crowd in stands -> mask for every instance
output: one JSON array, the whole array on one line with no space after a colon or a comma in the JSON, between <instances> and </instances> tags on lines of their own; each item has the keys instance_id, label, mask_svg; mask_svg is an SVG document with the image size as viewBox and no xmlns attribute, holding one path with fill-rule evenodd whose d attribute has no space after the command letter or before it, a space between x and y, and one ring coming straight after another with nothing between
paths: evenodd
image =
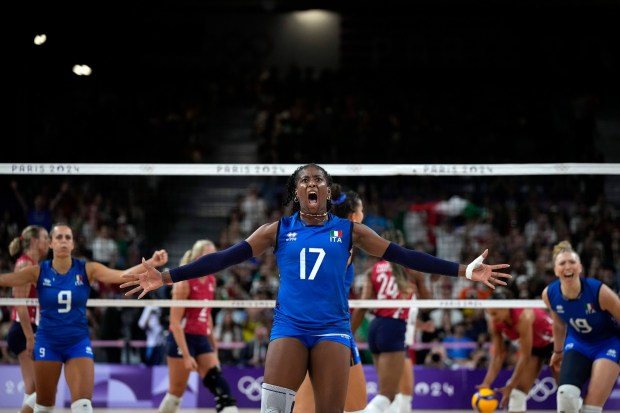
<instances>
[{"instance_id":1,"label":"crowd in stands","mask_svg":"<svg viewBox=\"0 0 620 413\"><path fill-rule=\"evenodd\" d=\"M246 77L204 80L192 94L187 89L158 91L132 96L109 90L103 97L75 91L79 98L70 105L95 108L84 123L54 124L54 117L33 126L32 133L47 140L60 136L90 136L102 140L114 137L95 157L93 161L208 162L214 137L205 136L210 114L225 106L253 101L255 111L253 135L259 144L262 163L432 163L458 159L460 163L595 161L603 160L593 147L594 117L600 100L585 93L567 94L555 107L549 101L541 112L539 102L488 87L478 90L475 102L464 84L459 93L441 93L432 85L375 74L372 78L344 72L293 69L283 77L273 68ZM357 191L365 201L365 223L380 233L386 228L398 228L405 234L408 246L454 261L469 262L483 249L489 247L488 263L509 262L513 280L510 286L518 298L535 299L554 277L551 267L551 247L562 238L571 241L584 262L585 275L601 278L617 292L620 288L620 235L619 200L605 197L604 177L580 176L526 178L522 177L448 178L439 185L430 177L342 178L340 183ZM8 272L13 264L6 247L26 224L40 224L49 229L52 222L65 221L74 229L79 256L121 269L134 264L153 246L160 246L167 219L157 219L157 187L125 179L40 180L34 188L21 186L18 178L2 179L2 215L0 223L0 272ZM480 309L439 309L420 312L429 327L418 331L419 355L416 362L436 366L479 366L485 363L486 321ZM214 310L215 328L222 364L261 365L271 322L271 309L248 308ZM232 211L216 242L221 250L243 239L262 223L274 221L288 212L281 207L277 185L251 188ZM218 273L217 299L275 299L278 286L278 270L272 253ZM167 334L165 308L152 322L140 324L140 309L90 308L93 340L145 339L147 325ZM434 298L457 299L485 299L489 292L483 286L430 274L427 282ZM146 351L137 355L119 346L96 349L97 362L147 362ZM102 285L92 291L95 298L122 298L119 289ZM111 108L128 106L133 99L143 99L140 112L120 115ZM374 262L360 251L354 253L359 276ZM163 139L175 143L166 147L165 160L149 143ZM2 335L6 332L9 311L2 307ZM502 151L493 146L498 136L502 136ZM107 125L94 133L89 124ZM124 153L138 154L138 158L118 158ZM127 143L128 150L119 152L117 143ZM145 225L147 215L158 225ZM361 327L358 339L363 342L365 329ZM169 290L162 289L160 298L169 296ZM3 349L3 361L12 361ZM41 106L57 104L43 100Z\"/></svg>"}]
</instances>

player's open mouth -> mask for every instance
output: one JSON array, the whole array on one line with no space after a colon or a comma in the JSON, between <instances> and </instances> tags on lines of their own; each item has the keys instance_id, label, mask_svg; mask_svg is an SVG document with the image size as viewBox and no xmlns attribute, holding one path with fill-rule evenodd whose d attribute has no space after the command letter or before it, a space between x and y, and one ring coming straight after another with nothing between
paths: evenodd
<instances>
[{"instance_id":1,"label":"player's open mouth","mask_svg":"<svg viewBox=\"0 0 620 413\"><path fill-rule=\"evenodd\" d=\"M312 192L308 194L308 200L310 204L316 204L318 201L318 196L316 193Z\"/></svg>"}]
</instances>

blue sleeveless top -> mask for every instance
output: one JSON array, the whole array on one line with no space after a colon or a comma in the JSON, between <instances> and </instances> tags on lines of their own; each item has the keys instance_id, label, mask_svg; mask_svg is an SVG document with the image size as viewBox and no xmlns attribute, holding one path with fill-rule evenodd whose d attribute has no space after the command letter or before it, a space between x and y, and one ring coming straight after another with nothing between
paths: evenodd
<instances>
[{"instance_id":1,"label":"blue sleeveless top","mask_svg":"<svg viewBox=\"0 0 620 413\"><path fill-rule=\"evenodd\" d=\"M66 274L59 274L52 266L52 260L43 261L40 265L40 272L37 286L40 308L40 323L36 334L60 344L73 343L90 336L86 314L86 305L90 292L90 286L86 272L85 262L72 258L72 266Z\"/></svg>"},{"instance_id":2,"label":"blue sleeveless top","mask_svg":"<svg viewBox=\"0 0 620 413\"><path fill-rule=\"evenodd\" d=\"M311 334L328 331L335 333L350 334L350 315L348 301L349 288L352 281L351 275L347 280L347 267L352 245L352 222L338 217L330 213L326 222L322 225L308 225L301 220L298 212L291 216L282 218L279 223L276 245L274 250L280 273L280 283L275 310L274 321L288 323L300 330Z\"/></svg>"},{"instance_id":3,"label":"blue sleeveless top","mask_svg":"<svg viewBox=\"0 0 620 413\"><path fill-rule=\"evenodd\" d=\"M577 298L569 300L562 295L559 280L554 281L548 286L547 293L551 307L567 325L567 335L574 337L577 341L593 342L620 335L620 329L614 317L608 312L601 309L599 303L599 294L602 282L594 278L586 278L580 277L581 292Z\"/></svg>"}]
</instances>

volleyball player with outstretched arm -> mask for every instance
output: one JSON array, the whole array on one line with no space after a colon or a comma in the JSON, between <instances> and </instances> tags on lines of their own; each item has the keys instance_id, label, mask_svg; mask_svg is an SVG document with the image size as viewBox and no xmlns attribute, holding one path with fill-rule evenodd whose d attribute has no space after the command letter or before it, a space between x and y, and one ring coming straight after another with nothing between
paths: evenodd
<instances>
[{"instance_id":1,"label":"volleyball player with outstretched arm","mask_svg":"<svg viewBox=\"0 0 620 413\"><path fill-rule=\"evenodd\" d=\"M140 297L166 283L177 282L216 272L262 254L269 248L273 248L280 273L280 285L265 366L261 405L261 412L291 412L296 392L308 372L311 376L317 412L342 412L345 403L353 344L345 276L353 245L370 254L427 273L434 273L457 277L464 276L473 281L482 282L491 287L507 284L502 280L512 276L495 270L507 268L508 264L487 265L483 263L488 250L468 265L443 260L428 254L404 248L381 237L368 226L340 218L330 213L332 178L323 168L313 163L298 167L287 181L287 202L299 203L299 212L272 223L264 224L246 239L225 250L205 256L187 265L178 267L162 273L147 263L138 271L127 272L124 276L127 281L121 287L133 287L127 294L140 293Z\"/></svg>"}]
</instances>

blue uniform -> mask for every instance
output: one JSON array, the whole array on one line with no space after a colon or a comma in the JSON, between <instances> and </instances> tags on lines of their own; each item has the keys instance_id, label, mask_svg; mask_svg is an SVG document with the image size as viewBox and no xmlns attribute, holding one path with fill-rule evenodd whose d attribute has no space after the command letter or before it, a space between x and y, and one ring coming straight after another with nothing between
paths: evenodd
<instances>
[{"instance_id":1,"label":"blue uniform","mask_svg":"<svg viewBox=\"0 0 620 413\"><path fill-rule=\"evenodd\" d=\"M568 300L562 295L559 280L555 281L548 286L547 292L551 309L567 324L567 334L564 347L565 351L573 350L582 354L592 361L601 358L607 358L617 363L620 358L620 327L614 317L608 312L601 309L599 302L599 294L602 282L594 278L580 278L581 284L581 293L577 299Z\"/></svg>"},{"instance_id":2,"label":"blue uniform","mask_svg":"<svg viewBox=\"0 0 620 413\"><path fill-rule=\"evenodd\" d=\"M274 249L280 273L280 282L272 329L271 340L282 337L298 337L311 348L318 340L325 339L341 342L352 347L352 337L350 325L350 314L348 302L348 291L352 281L351 275L347 281L347 268L352 246L352 222L329 214L326 222L322 225L308 225L301 220L298 212L290 217L282 218L279 223L276 245Z\"/></svg>"},{"instance_id":3,"label":"blue uniform","mask_svg":"<svg viewBox=\"0 0 620 413\"><path fill-rule=\"evenodd\" d=\"M73 258L71 267L67 273L59 274L52 266L52 260L47 260L40 264L40 272L37 287L39 296L40 320L35 341L34 360L63 361L78 357L93 357L86 314L86 305L90 292L90 286L86 272L86 262Z\"/></svg>"}]
</instances>

